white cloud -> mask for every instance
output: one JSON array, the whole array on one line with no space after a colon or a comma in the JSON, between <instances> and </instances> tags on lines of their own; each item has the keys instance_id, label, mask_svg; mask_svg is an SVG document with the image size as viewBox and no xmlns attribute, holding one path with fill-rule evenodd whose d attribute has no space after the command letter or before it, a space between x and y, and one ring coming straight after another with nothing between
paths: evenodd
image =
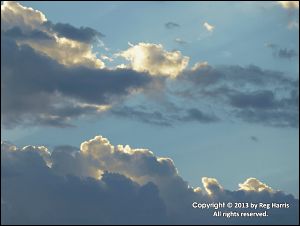
<instances>
[{"instance_id":1,"label":"white cloud","mask_svg":"<svg viewBox=\"0 0 300 226\"><path fill-rule=\"evenodd\" d=\"M240 190L249 191L261 192L263 191L274 192L274 190L272 188L258 180L259 179L253 178L249 178L243 183L239 184Z\"/></svg>"},{"instance_id":2,"label":"white cloud","mask_svg":"<svg viewBox=\"0 0 300 226\"><path fill-rule=\"evenodd\" d=\"M40 28L42 27L43 22L46 22L47 20L45 16L42 12L33 9L29 7L25 7L18 3L13 1L4 1L2 5L1 6L1 29L3 30L7 30L16 26L20 27L25 30L30 30Z\"/></svg>"},{"instance_id":3,"label":"white cloud","mask_svg":"<svg viewBox=\"0 0 300 226\"><path fill-rule=\"evenodd\" d=\"M90 140L83 142L80 147L81 155L89 159L93 158L94 165L90 164L96 172L99 168L102 171L108 171L112 172L121 173L126 176L141 184L152 181L153 182L162 182L161 177L166 177L178 176L177 171L172 160L167 158L156 157L152 152L147 149L134 149L127 145L126 146L120 145L115 146L111 144L108 139L101 136L97 136Z\"/></svg>"},{"instance_id":4,"label":"white cloud","mask_svg":"<svg viewBox=\"0 0 300 226\"><path fill-rule=\"evenodd\" d=\"M283 8L288 9L299 9L299 1L277 1L279 5L280 4Z\"/></svg>"},{"instance_id":5,"label":"white cloud","mask_svg":"<svg viewBox=\"0 0 300 226\"><path fill-rule=\"evenodd\" d=\"M203 61L205 62L199 62L195 63L195 65L190 69L193 71L199 70L203 68L210 66L209 65L207 61Z\"/></svg>"},{"instance_id":6,"label":"white cloud","mask_svg":"<svg viewBox=\"0 0 300 226\"><path fill-rule=\"evenodd\" d=\"M141 72L147 72L151 75L156 76L164 76L174 78L178 76L187 66L189 61L189 57L183 56L180 51L174 51L170 52L165 50L161 44L141 43L134 45L130 44L130 48L125 51L118 53L117 55L125 58L125 59L130 61L132 69Z\"/></svg>"},{"instance_id":7,"label":"white cloud","mask_svg":"<svg viewBox=\"0 0 300 226\"><path fill-rule=\"evenodd\" d=\"M223 188L215 178L213 178L203 177L202 180L203 185L207 193L210 195L218 194L223 191Z\"/></svg>"},{"instance_id":8,"label":"white cloud","mask_svg":"<svg viewBox=\"0 0 300 226\"><path fill-rule=\"evenodd\" d=\"M41 40L37 40L27 37L17 40L18 45L26 44L38 51L67 66L77 66L81 65L92 68L104 68L105 66L104 62L97 58L95 53L93 53L91 44L75 40L60 36L54 31L49 29L45 24L48 21L46 17L42 12L23 6L16 2L4 2L1 6L1 32L9 31L11 29L15 29L17 28L26 35L30 34L30 32L38 32L49 37Z\"/></svg>"},{"instance_id":9,"label":"white cloud","mask_svg":"<svg viewBox=\"0 0 300 226\"><path fill-rule=\"evenodd\" d=\"M215 28L216 27L212 25L207 22L204 22L203 25L207 31L212 32Z\"/></svg>"}]
</instances>

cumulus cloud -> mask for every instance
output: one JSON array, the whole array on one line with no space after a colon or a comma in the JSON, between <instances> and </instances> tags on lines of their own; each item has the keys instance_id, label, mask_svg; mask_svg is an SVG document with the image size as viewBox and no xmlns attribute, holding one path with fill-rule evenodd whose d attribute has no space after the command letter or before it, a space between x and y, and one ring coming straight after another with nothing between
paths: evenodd
<instances>
[{"instance_id":1,"label":"cumulus cloud","mask_svg":"<svg viewBox=\"0 0 300 226\"><path fill-rule=\"evenodd\" d=\"M203 25L206 30L210 32L212 32L215 28L216 27L212 25L207 22L204 22Z\"/></svg>"},{"instance_id":2,"label":"cumulus cloud","mask_svg":"<svg viewBox=\"0 0 300 226\"><path fill-rule=\"evenodd\" d=\"M249 191L261 192L266 191L271 193L275 191L267 185L258 180L259 179L253 178L249 178L243 183L239 184L240 190Z\"/></svg>"},{"instance_id":3,"label":"cumulus cloud","mask_svg":"<svg viewBox=\"0 0 300 226\"><path fill-rule=\"evenodd\" d=\"M72 118L87 114L93 114L107 110L109 106L117 102L128 95L135 90L139 90L151 81L149 76L145 74L135 72L129 69L115 70L97 69L93 69L85 67L66 67L47 56L40 54L27 45L17 45L15 41L5 37L1 37L1 54L6 56L1 58L1 83L2 87L1 104L1 108L2 124L6 126L14 126L20 124L43 124L55 126L68 126Z\"/></svg>"},{"instance_id":4,"label":"cumulus cloud","mask_svg":"<svg viewBox=\"0 0 300 226\"><path fill-rule=\"evenodd\" d=\"M152 183L141 185L120 174L104 172L100 180L87 177L79 177L72 175L64 176L60 176L45 164L43 160L34 149L24 152L21 148L13 152L5 150L2 145L1 150L1 197L3 202L1 204L1 224L120 224L124 223L129 224L137 224L145 222L152 223L164 223L166 209L164 204L159 195L157 187Z\"/></svg>"},{"instance_id":5,"label":"cumulus cloud","mask_svg":"<svg viewBox=\"0 0 300 226\"><path fill-rule=\"evenodd\" d=\"M35 50L50 57L58 62L67 66L84 66L94 68L101 68L105 67L104 62L97 58L95 54L92 51L91 42L97 38L102 37L103 35L91 28L84 27L78 28L73 27L72 25L59 23L55 24L47 20L46 16L41 12L24 6L16 2L4 2L1 6L1 33L4 33L15 39L18 45L27 44ZM33 37L39 36L38 40Z\"/></svg>"},{"instance_id":6,"label":"cumulus cloud","mask_svg":"<svg viewBox=\"0 0 300 226\"><path fill-rule=\"evenodd\" d=\"M69 24L53 23L47 19L43 13L15 2L4 2L1 6L1 57L1 78L1 124L8 128L20 125L47 125L59 127L72 126L72 119L89 114L94 115L105 111L129 95L142 89L152 80L148 74L127 69L106 69L102 60L97 58L92 49L92 44L104 35L92 28L84 27L76 28ZM106 60L111 60L102 56Z\"/></svg>"},{"instance_id":7,"label":"cumulus cloud","mask_svg":"<svg viewBox=\"0 0 300 226\"><path fill-rule=\"evenodd\" d=\"M12 144L5 142L1 142L1 223L6 224L105 224L204 224L210 223L219 224L223 222L238 224L254 224L258 222L256 218L218 218L212 216L214 209L208 210L199 210L192 207L193 202L205 203L216 202L267 202L289 203L290 208L286 209L268 210L269 217L259 219L259 223L280 224L294 224L298 222L299 201L292 196L272 189L267 185L254 178L249 178L243 183L239 184L240 189L236 191L230 191L223 188L215 178L202 177L203 189L190 187L179 175L173 161L169 158L155 156L150 150L132 148L127 145L113 145L107 138L100 136L96 137L81 144L80 149L68 146L58 146L50 153L45 147L31 146L19 148Z\"/></svg>"},{"instance_id":8,"label":"cumulus cloud","mask_svg":"<svg viewBox=\"0 0 300 226\"><path fill-rule=\"evenodd\" d=\"M206 191L209 195L212 195L217 194L223 191L223 188L215 178L213 178L203 177L202 180L203 185Z\"/></svg>"},{"instance_id":9,"label":"cumulus cloud","mask_svg":"<svg viewBox=\"0 0 300 226\"><path fill-rule=\"evenodd\" d=\"M131 62L131 68L139 72L147 72L153 76L164 76L168 77L173 78L177 77L187 66L189 61L189 57L183 56L180 51L174 51L170 52L165 50L161 44L144 43L142 42L135 45L131 45L130 48L117 54L117 55L122 57Z\"/></svg>"},{"instance_id":10,"label":"cumulus cloud","mask_svg":"<svg viewBox=\"0 0 300 226\"><path fill-rule=\"evenodd\" d=\"M285 9L299 9L299 1L277 1L279 5L283 7Z\"/></svg>"}]
</instances>

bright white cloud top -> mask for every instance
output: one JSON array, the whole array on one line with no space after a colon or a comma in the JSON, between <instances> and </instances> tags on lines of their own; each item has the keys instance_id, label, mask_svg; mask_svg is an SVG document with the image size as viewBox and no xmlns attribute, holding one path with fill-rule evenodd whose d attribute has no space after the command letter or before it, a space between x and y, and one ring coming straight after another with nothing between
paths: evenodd
<instances>
[{"instance_id":1,"label":"bright white cloud top","mask_svg":"<svg viewBox=\"0 0 300 226\"><path fill-rule=\"evenodd\" d=\"M26 44L38 51L67 66L84 66L94 68L104 68L105 66L104 62L97 58L95 53L93 53L91 43L88 43L81 40L77 40L61 36L60 32L64 29L69 32L70 29L76 31L71 25L61 24L54 25L48 21L46 17L42 12L23 6L16 2L4 2L1 6L1 26L2 31L6 32L10 35L15 36L19 36L17 42L19 45ZM77 30L77 32L87 32L87 30L83 29L81 30ZM97 33L94 33L96 39Z\"/></svg>"},{"instance_id":2,"label":"bright white cloud top","mask_svg":"<svg viewBox=\"0 0 300 226\"><path fill-rule=\"evenodd\" d=\"M147 72L154 76L164 76L172 78L176 78L187 66L189 61L189 57L182 55L180 51L174 51L170 52L165 50L161 44L143 43L138 43L138 44L130 46L130 48L116 55L123 57L131 63L130 66L134 70L141 72Z\"/></svg>"}]
</instances>

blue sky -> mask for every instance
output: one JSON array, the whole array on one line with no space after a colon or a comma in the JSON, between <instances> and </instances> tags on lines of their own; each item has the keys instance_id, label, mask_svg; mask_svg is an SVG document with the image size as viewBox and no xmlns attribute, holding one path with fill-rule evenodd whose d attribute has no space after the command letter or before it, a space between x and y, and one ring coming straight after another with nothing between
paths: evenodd
<instances>
[{"instance_id":1,"label":"blue sky","mask_svg":"<svg viewBox=\"0 0 300 226\"><path fill-rule=\"evenodd\" d=\"M33 83L41 84L37 76L34 80L25 80L24 89L39 90L36 94L32 91L28 96L18 96L10 103L20 106L22 112L22 104L37 103L41 106L33 106L34 110L20 113L8 104L4 106L1 130L1 140L8 141L20 147L28 145L45 145L51 152L56 146L65 145L79 147L81 143L99 134L109 139L112 144L127 144L134 148L147 148L159 156L172 158L180 176L194 188L201 184L201 177L217 178L221 185L231 190L238 190L238 184L248 178L254 177L266 183L274 189L299 197L299 108L298 104L299 96L299 5L287 7L277 2L78 2L35 2L27 1L19 4L41 11L51 23L52 28L37 28L49 35L55 32L60 36L57 24L70 25L76 28L87 27L104 35L98 42L88 42L80 41L79 44L91 50L106 65L101 69L115 71L118 65L125 64L127 70L142 74L139 83L133 78L130 87L141 89L135 93L127 90L115 91L123 86L122 80L109 83L109 97L101 102L91 98L93 87L89 95L89 86L76 93L80 86L68 87L64 82L54 87L60 87L48 97L49 106L42 107L49 110L39 110L45 102L42 98L51 86L51 81L43 88L36 88ZM81 104L108 104L111 108L102 112L88 111L72 115L57 115L54 107L77 102ZM60 52L54 53L31 40L27 39L17 39L16 43L27 45L63 66L55 67L55 71L76 67L65 62ZM176 67L168 57L175 53L179 53L178 61L184 65L184 57L188 57L188 65L179 70L175 78L163 71L155 73L155 64L165 67L164 61L171 67ZM135 67L135 48L146 52L153 63L149 65L142 61ZM62 118L62 121L53 123L42 121L47 114L52 115L54 120ZM17 82L3 78L4 89L6 84L21 87ZM193 70L193 65L199 62L206 62L204 66ZM16 21L17 26L28 26L27 22ZM204 81L198 76L211 76L212 80ZM204 27L205 22L214 27L211 31ZM261 79L263 83L250 80L252 76ZM6 27L11 27L9 20L2 20ZM101 54L110 57L111 61L101 58ZM167 28L166 23L174 23L173 27ZM84 111L84 106L94 107L96 105L80 105ZM90 62L95 63L97 59L90 57ZM86 66L84 61L80 61L79 66ZM15 115L17 124L10 117ZM65 126L65 119L72 126ZM11 35L5 27L6 36ZM156 57L163 60L158 63ZM41 99L35 100L39 94Z\"/></svg>"}]
</instances>

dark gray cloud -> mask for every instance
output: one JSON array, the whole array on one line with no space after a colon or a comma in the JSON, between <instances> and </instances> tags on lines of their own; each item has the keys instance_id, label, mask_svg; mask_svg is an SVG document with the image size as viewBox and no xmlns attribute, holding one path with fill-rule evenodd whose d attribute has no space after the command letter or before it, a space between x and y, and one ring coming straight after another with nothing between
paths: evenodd
<instances>
[{"instance_id":1,"label":"dark gray cloud","mask_svg":"<svg viewBox=\"0 0 300 226\"><path fill-rule=\"evenodd\" d=\"M298 113L299 109L299 81L286 76L283 72L264 70L255 66L251 65L247 67L233 66L221 66L215 67L207 66L194 70L189 71L182 75L182 80L187 82L193 86L186 89L178 91L174 91L174 94L189 99L199 99L206 100L221 105L226 109L231 112L231 115L247 122L258 123L271 126L294 127L299 127L299 117Z\"/></svg>"},{"instance_id":2,"label":"dark gray cloud","mask_svg":"<svg viewBox=\"0 0 300 226\"><path fill-rule=\"evenodd\" d=\"M276 108L276 102L273 91L265 90L264 91L260 91L252 93L247 94L243 93L239 93L235 94L230 97L230 104L235 107L245 109L243 108L250 109L265 109Z\"/></svg>"},{"instance_id":3,"label":"dark gray cloud","mask_svg":"<svg viewBox=\"0 0 300 226\"><path fill-rule=\"evenodd\" d=\"M187 110L187 115L182 118L181 120L184 121L197 121L202 123L206 123L217 122L219 120L216 116L207 114L200 110L195 108L192 108Z\"/></svg>"},{"instance_id":4,"label":"dark gray cloud","mask_svg":"<svg viewBox=\"0 0 300 226\"><path fill-rule=\"evenodd\" d=\"M98 143L95 139L82 143L82 151L74 150L77 148L64 146L58 147L50 154L42 147L31 146L20 149L11 144L1 142L1 224L8 224L144 224L284 224L297 224L299 220L299 201L292 196L272 189L254 178L250 178L240 185L243 190L231 191L224 189L215 179L203 178L204 190L194 191L177 173L176 169L171 160L160 159L146 150L131 150L130 154L119 149L109 153L107 140L101 138L103 143ZM222 202L289 203L289 209L267 209L269 217L259 218L229 218L212 216L214 209L204 210L191 208L193 202L203 203ZM94 166L103 171L100 178L96 178L86 170ZM251 209L243 209L242 212L253 212ZM229 212L233 209L224 208L223 212ZM52 167L47 166L46 162L52 162ZM266 209L259 208L256 212L262 212ZM103 170L106 164L111 170ZM140 177L145 178L144 182L138 181ZM260 187L261 191L255 190Z\"/></svg>"},{"instance_id":5,"label":"dark gray cloud","mask_svg":"<svg viewBox=\"0 0 300 226\"><path fill-rule=\"evenodd\" d=\"M132 90L141 88L147 85L151 80L148 74L138 73L128 69L111 70L87 68L83 66L73 67L67 67L58 63L50 58L35 51L27 45L23 45L17 46L14 40L2 35L1 40L1 60L1 113L3 125L11 126L28 122L39 123L56 126L67 126L69 119L89 112L96 113L98 108L94 105L109 105L119 100L129 94ZM79 105L79 103L89 104L91 105Z\"/></svg>"},{"instance_id":6,"label":"dark gray cloud","mask_svg":"<svg viewBox=\"0 0 300 226\"><path fill-rule=\"evenodd\" d=\"M94 41L95 41L96 38L100 38L104 37L104 34L91 28L87 27L83 27L77 28L69 24L65 23L53 23L50 21L48 21L43 24L51 31L57 33L59 37L63 37L82 42L90 43Z\"/></svg>"},{"instance_id":7,"label":"dark gray cloud","mask_svg":"<svg viewBox=\"0 0 300 226\"><path fill-rule=\"evenodd\" d=\"M294 58L298 56L298 54L295 50L291 49L279 49L278 54L279 57L282 58L290 59Z\"/></svg>"},{"instance_id":8,"label":"dark gray cloud","mask_svg":"<svg viewBox=\"0 0 300 226\"><path fill-rule=\"evenodd\" d=\"M38 30L33 30L25 32L23 30L18 27L14 27L2 32L4 36L17 40L24 40L28 39L36 41L51 40L53 40L53 37L50 36L45 32Z\"/></svg>"},{"instance_id":9,"label":"dark gray cloud","mask_svg":"<svg viewBox=\"0 0 300 226\"><path fill-rule=\"evenodd\" d=\"M169 22L165 23L165 28L170 29L178 28L181 26L177 23L173 22Z\"/></svg>"},{"instance_id":10,"label":"dark gray cloud","mask_svg":"<svg viewBox=\"0 0 300 226\"><path fill-rule=\"evenodd\" d=\"M77 225L84 224L137 224L145 222L150 224L164 222L166 216L164 203L159 196L158 189L152 182L141 186L124 176L116 173L104 173L101 180L96 180L92 178L81 178L70 175L63 177L56 174L49 168L44 163L43 159L34 152L24 152L8 153L2 152L1 167L1 224L73 224Z\"/></svg>"},{"instance_id":11,"label":"dark gray cloud","mask_svg":"<svg viewBox=\"0 0 300 226\"><path fill-rule=\"evenodd\" d=\"M265 45L272 50L272 52L273 56L278 58L291 60L298 57L299 55L297 51L293 49L283 48L279 48L281 47L277 45L272 43L268 43L270 44Z\"/></svg>"}]
</instances>

